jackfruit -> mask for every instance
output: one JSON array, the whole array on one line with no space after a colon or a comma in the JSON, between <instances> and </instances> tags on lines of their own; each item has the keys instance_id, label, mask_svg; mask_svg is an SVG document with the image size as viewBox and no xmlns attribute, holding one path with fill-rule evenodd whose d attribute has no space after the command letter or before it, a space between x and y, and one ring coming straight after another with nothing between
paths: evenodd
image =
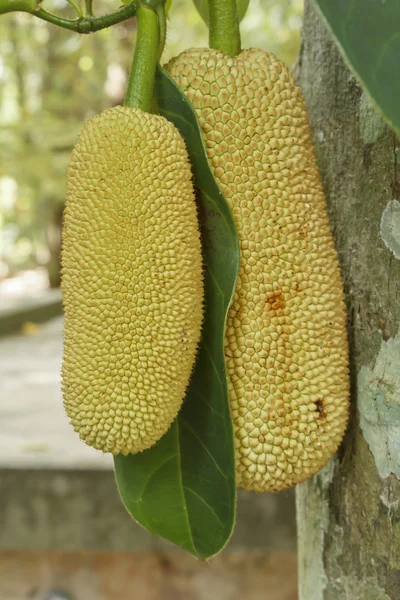
<instances>
[{"instance_id":1,"label":"jackfruit","mask_svg":"<svg viewBox=\"0 0 400 600\"><path fill-rule=\"evenodd\" d=\"M202 323L203 283L200 239L191 170L184 142L177 129L163 117L148 114L136 108L117 107L104 111L85 124L71 157L67 183L67 198L63 230L62 273L63 301L65 316L62 382L65 409L75 430L86 443L105 452L128 454L149 448L164 434L179 411L194 363Z\"/></svg>"},{"instance_id":2,"label":"jackfruit","mask_svg":"<svg viewBox=\"0 0 400 600\"><path fill-rule=\"evenodd\" d=\"M230 400L235 436L237 480L240 487L258 491L278 491L292 486L316 473L336 450L343 436L348 417L349 379L345 308L339 268L311 138L304 100L289 70L272 54L256 49L245 50L233 58L213 49L190 49L170 61L166 68L196 110L213 173L232 210L237 225L241 254L238 282L228 317L225 345Z\"/></svg>"}]
</instances>

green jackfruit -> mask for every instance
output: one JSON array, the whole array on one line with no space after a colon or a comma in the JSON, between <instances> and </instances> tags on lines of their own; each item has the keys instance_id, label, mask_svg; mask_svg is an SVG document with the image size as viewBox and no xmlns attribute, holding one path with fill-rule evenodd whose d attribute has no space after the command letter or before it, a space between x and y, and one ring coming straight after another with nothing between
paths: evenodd
<instances>
[{"instance_id":1,"label":"green jackfruit","mask_svg":"<svg viewBox=\"0 0 400 600\"><path fill-rule=\"evenodd\" d=\"M171 60L166 69L194 106L200 123L209 160L216 179L230 205L237 224L241 253L239 279L228 317L225 349L232 417L234 423L238 486L258 491L276 491L292 486L316 473L336 450L342 438L348 418L349 381L345 307L338 263L311 138L304 100L290 72L274 55L258 50L247 50L233 58L213 49L192 49Z\"/></svg>"},{"instance_id":2,"label":"green jackfruit","mask_svg":"<svg viewBox=\"0 0 400 600\"><path fill-rule=\"evenodd\" d=\"M68 175L62 256L62 282L65 319L62 382L65 409L75 429L86 443L105 452L128 454L150 448L166 432L179 411L194 363L202 322L203 284L200 240L191 171L184 142L175 127L164 118L129 107L117 107L102 112L86 124L72 154Z\"/></svg>"}]
</instances>

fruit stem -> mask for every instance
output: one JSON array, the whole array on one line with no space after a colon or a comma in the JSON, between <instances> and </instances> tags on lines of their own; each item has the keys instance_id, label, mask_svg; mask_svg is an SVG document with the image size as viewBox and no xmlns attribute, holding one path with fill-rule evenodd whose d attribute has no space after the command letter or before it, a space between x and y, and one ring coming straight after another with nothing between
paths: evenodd
<instances>
[{"instance_id":1,"label":"fruit stem","mask_svg":"<svg viewBox=\"0 0 400 600\"><path fill-rule=\"evenodd\" d=\"M164 2L156 7L156 12L158 17L159 31L159 52L158 57L160 61L165 46L166 40L167 25L165 7L165 2Z\"/></svg>"},{"instance_id":2,"label":"fruit stem","mask_svg":"<svg viewBox=\"0 0 400 600\"><path fill-rule=\"evenodd\" d=\"M237 4L237 0L208 0L209 4L209 44L210 48L218 49L231 56L235 56L239 54L241 50L241 44Z\"/></svg>"},{"instance_id":3,"label":"fruit stem","mask_svg":"<svg viewBox=\"0 0 400 600\"><path fill-rule=\"evenodd\" d=\"M140 1L137 12L137 32L136 45L133 60L131 73L129 78L125 100L125 105L131 107L135 107L147 112L152 112L153 106L153 98L155 71L159 56L159 24L157 14L152 9L144 6Z\"/></svg>"}]
</instances>

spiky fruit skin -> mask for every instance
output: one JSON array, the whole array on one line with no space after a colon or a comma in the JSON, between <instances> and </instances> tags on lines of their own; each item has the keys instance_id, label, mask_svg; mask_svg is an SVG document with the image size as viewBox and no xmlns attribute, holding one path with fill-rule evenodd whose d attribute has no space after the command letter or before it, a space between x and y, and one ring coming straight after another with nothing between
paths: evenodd
<instances>
[{"instance_id":1,"label":"spiky fruit skin","mask_svg":"<svg viewBox=\"0 0 400 600\"><path fill-rule=\"evenodd\" d=\"M86 124L72 153L68 174L67 195L63 232L62 273L63 301L65 317L62 383L65 409L75 429L86 443L105 452L128 454L148 449L165 434L180 408L194 363L202 323L203 282L200 240L191 171L184 142L175 127L162 117L148 114L134 108L118 107L101 112Z\"/></svg>"},{"instance_id":2,"label":"spiky fruit skin","mask_svg":"<svg viewBox=\"0 0 400 600\"><path fill-rule=\"evenodd\" d=\"M304 100L289 71L274 55L258 50L246 50L233 59L214 49L191 49L169 62L167 70L194 106L200 123L207 152L215 177L231 208L237 224L241 253L239 278L228 318L225 347L232 417L234 426L238 486L255 491L278 491L294 485L316 473L336 451L345 431L348 415L349 381L345 308L339 268L311 138Z\"/></svg>"}]
</instances>

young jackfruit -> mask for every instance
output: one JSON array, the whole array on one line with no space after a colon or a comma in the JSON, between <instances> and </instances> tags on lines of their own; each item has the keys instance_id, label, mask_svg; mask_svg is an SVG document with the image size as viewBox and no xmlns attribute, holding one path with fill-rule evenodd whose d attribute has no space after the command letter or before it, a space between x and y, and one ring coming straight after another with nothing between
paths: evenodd
<instances>
[{"instance_id":1,"label":"young jackfruit","mask_svg":"<svg viewBox=\"0 0 400 600\"><path fill-rule=\"evenodd\" d=\"M88 444L106 452L128 454L149 448L166 432L181 406L194 362L202 321L203 284L200 240L190 165L183 140L174 126L162 117L149 114L135 108L118 107L103 111L86 124L73 151L68 174L67 195L63 235L62 266L62 281L65 318L62 382L65 408L74 428Z\"/></svg>"},{"instance_id":2,"label":"young jackfruit","mask_svg":"<svg viewBox=\"0 0 400 600\"><path fill-rule=\"evenodd\" d=\"M342 438L348 418L349 377L345 311L340 273L315 157L303 98L289 71L274 55L258 50L247 50L233 58L213 49L192 49L171 60L166 68L195 108L202 129L207 152L215 177L231 207L237 225L241 251L239 279L228 317L226 337L226 357L232 418L234 423L238 486L257 491L276 491L292 486L316 473L336 450Z\"/></svg>"}]
</instances>

